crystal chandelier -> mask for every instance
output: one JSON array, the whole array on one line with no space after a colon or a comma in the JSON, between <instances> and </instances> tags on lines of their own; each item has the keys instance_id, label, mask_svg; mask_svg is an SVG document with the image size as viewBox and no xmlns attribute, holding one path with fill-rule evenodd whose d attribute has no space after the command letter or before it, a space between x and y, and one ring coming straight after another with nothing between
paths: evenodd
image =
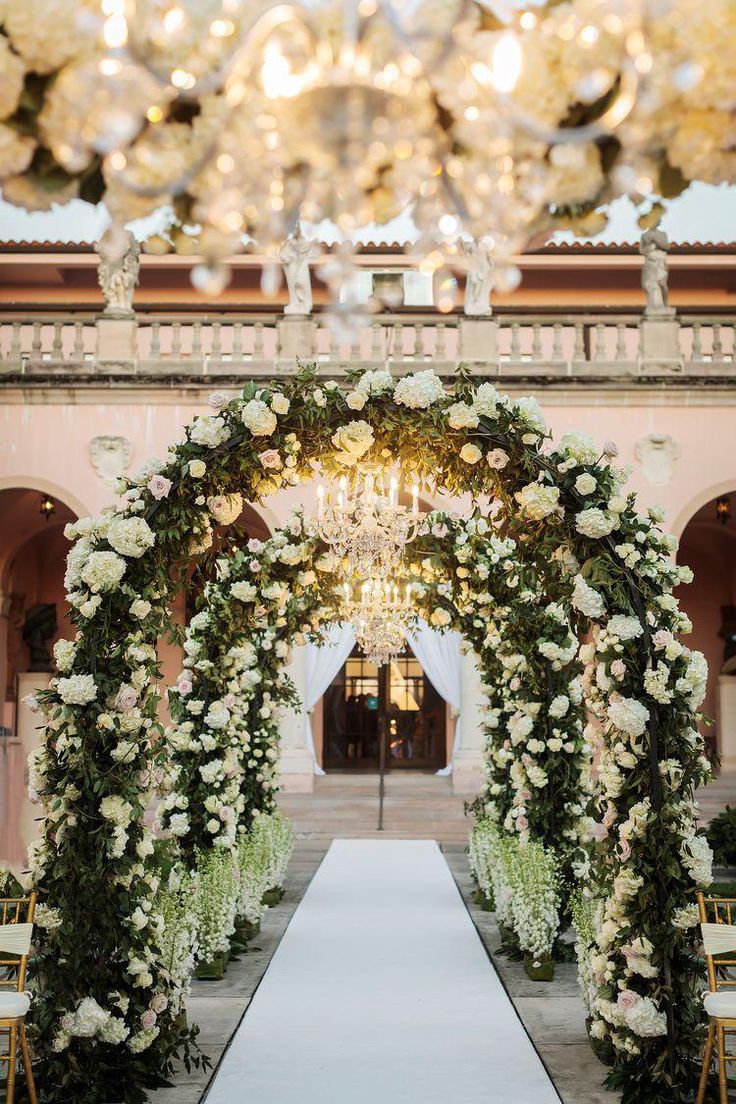
<instances>
[{"instance_id":1,"label":"crystal chandelier","mask_svg":"<svg viewBox=\"0 0 736 1104\"><path fill-rule=\"evenodd\" d=\"M411 582L402 588L396 583L372 577L361 584L355 598L348 583L344 583L343 604L344 617L353 624L358 644L370 662L379 667L390 662L403 650L407 629L416 616L412 603Z\"/></svg>"},{"instance_id":2,"label":"crystal chandelier","mask_svg":"<svg viewBox=\"0 0 736 1104\"><path fill-rule=\"evenodd\" d=\"M561 212L582 210L602 192L603 170L594 143L622 130L641 98L640 87L653 65L647 49L645 6L638 0L582 0L575 6L501 0L415 0L353 0L264 6L230 0L102 0L104 56L95 70L76 73L64 105L95 103L92 120L59 110L52 151L62 165L76 165L91 153L100 154L110 209L118 219L139 217L165 202L173 205L178 223L170 247L183 252L199 252L214 274L227 256L248 247L273 260L297 221L332 220L347 238L360 226L384 223L410 208L420 238L413 246L426 270L442 276L446 265L465 268L458 242L471 236L495 257L497 287L516 278L513 257ZM644 146L641 123L620 139L623 175L614 190L633 193L647 173L637 167L637 144ZM335 282L346 279L347 265L334 264Z\"/></svg>"},{"instance_id":3,"label":"crystal chandelier","mask_svg":"<svg viewBox=\"0 0 736 1104\"><path fill-rule=\"evenodd\" d=\"M336 492L330 494L321 483L317 488L318 505L316 525L319 535L337 556L347 560L347 574L365 579L376 576L387 576L395 573L404 557L406 546L416 538L424 516L419 510L418 483L413 483L411 491L411 508L399 503L399 480L392 475L387 486L383 471L357 470L349 482L346 476L340 476Z\"/></svg>"}]
</instances>

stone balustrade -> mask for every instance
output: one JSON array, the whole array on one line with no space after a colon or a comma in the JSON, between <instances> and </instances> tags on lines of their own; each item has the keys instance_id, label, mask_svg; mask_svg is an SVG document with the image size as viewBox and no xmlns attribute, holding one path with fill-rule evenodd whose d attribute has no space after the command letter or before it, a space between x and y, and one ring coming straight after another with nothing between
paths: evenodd
<instances>
[{"instance_id":1,"label":"stone balustrade","mask_svg":"<svg viewBox=\"0 0 736 1104\"><path fill-rule=\"evenodd\" d=\"M299 319L274 313L180 315L140 313L130 319L73 312L23 317L9 312L0 314L0 383L42 383L52 377L64 377L65 382L90 384L99 376L133 377L142 384L154 385L158 379L197 378L227 379L264 377L291 372L297 357L304 361L316 360L326 373L338 377L351 367L375 368L387 366L397 375L427 366L449 376L460 361L467 363L476 374L510 381L527 378L577 381L649 378L713 378L736 380L736 325L731 317L686 316L653 319L637 314L495 314L482 320L427 311L420 313L382 314L367 320L346 337L332 327L324 314Z\"/></svg>"}]
</instances>

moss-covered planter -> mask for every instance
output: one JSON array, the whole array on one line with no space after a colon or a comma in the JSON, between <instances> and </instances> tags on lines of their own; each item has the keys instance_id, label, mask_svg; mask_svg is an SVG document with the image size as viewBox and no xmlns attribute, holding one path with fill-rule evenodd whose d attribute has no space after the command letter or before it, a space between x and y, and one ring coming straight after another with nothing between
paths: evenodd
<instances>
[{"instance_id":1,"label":"moss-covered planter","mask_svg":"<svg viewBox=\"0 0 736 1104\"><path fill-rule=\"evenodd\" d=\"M221 980L224 976L227 964L226 955L219 955L210 961L205 963L200 963L197 967L195 973L196 978L202 980Z\"/></svg>"},{"instance_id":2,"label":"moss-covered planter","mask_svg":"<svg viewBox=\"0 0 736 1104\"><path fill-rule=\"evenodd\" d=\"M555 961L551 957L547 957L540 959L535 959L530 955L524 955L524 968L530 980L549 982L554 979L555 971Z\"/></svg>"},{"instance_id":3,"label":"moss-covered planter","mask_svg":"<svg viewBox=\"0 0 736 1104\"><path fill-rule=\"evenodd\" d=\"M267 907L273 907L280 902L284 895L284 889L280 886L270 888L270 889L265 892L262 898L262 904Z\"/></svg>"}]
</instances>

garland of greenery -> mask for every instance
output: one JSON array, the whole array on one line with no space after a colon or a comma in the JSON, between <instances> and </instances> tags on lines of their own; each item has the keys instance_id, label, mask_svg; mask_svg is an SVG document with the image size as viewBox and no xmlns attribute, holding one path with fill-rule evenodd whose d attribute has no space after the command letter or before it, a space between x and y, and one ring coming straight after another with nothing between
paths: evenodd
<instances>
[{"instance_id":1,"label":"garland of greenery","mask_svg":"<svg viewBox=\"0 0 736 1104\"><path fill-rule=\"evenodd\" d=\"M43 988L33 1006L48 1101L139 1101L145 1085L155 1084L184 1038L162 1005L168 1001L153 907L155 872L143 818L151 775L163 766L165 744L158 739L155 643L166 627L168 605L191 555L207 546L231 495L255 501L286 485L308 480L318 462L329 476L364 460L382 460L448 491L498 497L504 524L552 595L566 596L579 615L579 630L593 629L584 692L595 694L600 722L588 735L601 744L603 797L594 876L601 917L597 930L599 961L594 960L594 1032L614 1053L611 1082L623 1086L625 1099L643 1104L687 1099L700 1011L691 987L694 928L690 926L694 889L710 880L708 843L697 833L692 793L710 771L695 724L705 682L704 661L674 639L687 626L670 591L684 576L671 562L672 544L621 490L622 477L584 434L566 434L553 451L547 451L545 423L535 399L508 400L487 383L474 388L461 371L449 392L429 370L393 380L388 372L366 372L347 394L335 383L320 384L312 367L274 385L249 384L238 398L215 397L213 415L194 419L183 443L124 483L122 509L70 527L78 541L70 555L68 586L79 636L57 656L61 674L42 697L48 723L36 767L35 787L45 806L44 834L32 854L32 873L56 922L43 941ZM104 1012L92 1022L79 1008L88 997Z\"/></svg>"}]
</instances>

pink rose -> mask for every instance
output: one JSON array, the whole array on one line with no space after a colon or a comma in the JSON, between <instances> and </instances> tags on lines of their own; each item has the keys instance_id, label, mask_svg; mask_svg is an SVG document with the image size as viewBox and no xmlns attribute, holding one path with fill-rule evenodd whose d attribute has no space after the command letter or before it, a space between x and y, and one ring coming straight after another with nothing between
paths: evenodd
<instances>
[{"instance_id":1,"label":"pink rose","mask_svg":"<svg viewBox=\"0 0 736 1104\"><path fill-rule=\"evenodd\" d=\"M223 698L225 706L229 709L233 709L236 703L236 699L234 693L229 693Z\"/></svg>"},{"instance_id":2,"label":"pink rose","mask_svg":"<svg viewBox=\"0 0 736 1104\"><path fill-rule=\"evenodd\" d=\"M638 994L630 990L624 989L619 992L617 999L617 1004L619 1008L625 1011L631 1009L639 1002L640 998Z\"/></svg>"},{"instance_id":3,"label":"pink rose","mask_svg":"<svg viewBox=\"0 0 736 1104\"><path fill-rule=\"evenodd\" d=\"M263 546L262 542L255 538L251 538L247 543L247 547L249 552L253 554L257 554L262 550Z\"/></svg>"},{"instance_id":4,"label":"pink rose","mask_svg":"<svg viewBox=\"0 0 736 1104\"><path fill-rule=\"evenodd\" d=\"M227 393L216 391L211 393L208 399L208 403L211 408L215 410L220 410L228 403L229 399Z\"/></svg>"},{"instance_id":5,"label":"pink rose","mask_svg":"<svg viewBox=\"0 0 736 1104\"><path fill-rule=\"evenodd\" d=\"M661 629L654 633L652 640L656 649L660 650L665 648L673 642L674 638L673 634L667 630Z\"/></svg>"},{"instance_id":6,"label":"pink rose","mask_svg":"<svg viewBox=\"0 0 736 1104\"><path fill-rule=\"evenodd\" d=\"M606 838L608 834L608 829L603 823L595 822L590 827L590 832L591 838L597 842L600 842Z\"/></svg>"},{"instance_id":7,"label":"pink rose","mask_svg":"<svg viewBox=\"0 0 736 1104\"><path fill-rule=\"evenodd\" d=\"M134 688L130 685L124 684L120 688L114 701L114 709L120 712L126 712L133 709L137 705L138 695Z\"/></svg>"},{"instance_id":8,"label":"pink rose","mask_svg":"<svg viewBox=\"0 0 736 1104\"><path fill-rule=\"evenodd\" d=\"M610 670L611 676L617 680L623 679L626 671L625 663L621 659L616 659L611 663Z\"/></svg>"},{"instance_id":9,"label":"pink rose","mask_svg":"<svg viewBox=\"0 0 736 1104\"><path fill-rule=\"evenodd\" d=\"M222 822L227 823L232 820L233 812L232 808L226 806L220 810L219 815Z\"/></svg>"},{"instance_id":10,"label":"pink rose","mask_svg":"<svg viewBox=\"0 0 736 1104\"><path fill-rule=\"evenodd\" d=\"M40 711L40 704L38 699L35 694L29 693L22 698L22 704L26 706L31 712L36 713Z\"/></svg>"},{"instance_id":11,"label":"pink rose","mask_svg":"<svg viewBox=\"0 0 736 1104\"><path fill-rule=\"evenodd\" d=\"M522 800L526 801L530 801L532 797L532 792L528 789L523 789L518 793Z\"/></svg>"},{"instance_id":12,"label":"pink rose","mask_svg":"<svg viewBox=\"0 0 736 1104\"><path fill-rule=\"evenodd\" d=\"M153 474L148 482L147 487L153 498L159 500L168 496L172 486L172 481L160 474Z\"/></svg>"},{"instance_id":13,"label":"pink rose","mask_svg":"<svg viewBox=\"0 0 736 1104\"><path fill-rule=\"evenodd\" d=\"M509 462L509 455L502 449L498 448L492 450L487 454L486 459L488 464L491 469L498 470L502 470Z\"/></svg>"},{"instance_id":14,"label":"pink rose","mask_svg":"<svg viewBox=\"0 0 736 1104\"><path fill-rule=\"evenodd\" d=\"M528 819L523 815L516 818L516 826L519 831L524 831L528 829L529 825Z\"/></svg>"},{"instance_id":15,"label":"pink rose","mask_svg":"<svg viewBox=\"0 0 736 1104\"><path fill-rule=\"evenodd\" d=\"M622 862L627 862L631 854L631 847L628 840L622 839L619 844L619 856Z\"/></svg>"},{"instance_id":16,"label":"pink rose","mask_svg":"<svg viewBox=\"0 0 736 1104\"><path fill-rule=\"evenodd\" d=\"M192 692L193 686L191 680L187 677L180 677L176 687L177 692L182 696L187 696Z\"/></svg>"},{"instance_id":17,"label":"pink rose","mask_svg":"<svg viewBox=\"0 0 736 1104\"><path fill-rule=\"evenodd\" d=\"M158 1015L165 1011L168 1006L168 999L163 993L159 993L154 995L150 1002L150 1006L156 1015Z\"/></svg>"},{"instance_id":18,"label":"pink rose","mask_svg":"<svg viewBox=\"0 0 736 1104\"><path fill-rule=\"evenodd\" d=\"M609 805L603 817L603 823L607 829L611 829L617 818L617 814L615 808Z\"/></svg>"},{"instance_id":19,"label":"pink rose","mask_svg":"<svg viewBox=\"0 0 736 1104\"><path fill-rule=\"evenodd\" d=\"M258 560L250 560L249 566L250 572L256 573L261 570L261 566Z\"/></svg>"},{"instance_id":20,"label":"pink rose","mask_svg":"<svg viewBox=\"0 0 736 1104\"><path fill-rule=\"evenodd\" d=\"M619 449L616 443L611 440L604 441L603 450L603 455L604 455L610 458L615 458L619 453Z\"/></svg>"},{"instance_id":21,"label":"pink rose","mask_svg":"<svg viewBox=\"0 0 736 1104\"><path fill-rule=\"evenodd\" d=\"M163 768L158 766L153 769L152 776L157 785L161 785L163 781L165 776L165 772Z\"/></svg>"},{"instance_id":22,"label":"pink rose","mask_svg":"<svg viewBox=\"0 0 736 1104\"><path fill-rule=\"evenodd\" d=\"M278 470L283 466L279 452L275 449L267 449L260 453L258 457L262 466L266 469Z\"/></svg>"},{"instance_id":23,"label":"pink rose","mask_svg":"<svg viewBox=\"0 0 736 1104\"><path fill-rule=\"evenodd\" d=\"M151 1007L145 1011L143 1013L141 1017L141 1024L144 1029L149 1030L153 1028L156 1024L156 1014Z\"/></svg>"},{"instance_id":24,"label":"pink rose","mask_svg":"<svg viewBox=\"0 0 736 1104\"><path fill-rule=\"evenodd\" d=\"M437 538L441 539L445 537L449 531L447 526L443 523L437 523L432 526L432 534Z\"/></svg>"}]
</instances>

